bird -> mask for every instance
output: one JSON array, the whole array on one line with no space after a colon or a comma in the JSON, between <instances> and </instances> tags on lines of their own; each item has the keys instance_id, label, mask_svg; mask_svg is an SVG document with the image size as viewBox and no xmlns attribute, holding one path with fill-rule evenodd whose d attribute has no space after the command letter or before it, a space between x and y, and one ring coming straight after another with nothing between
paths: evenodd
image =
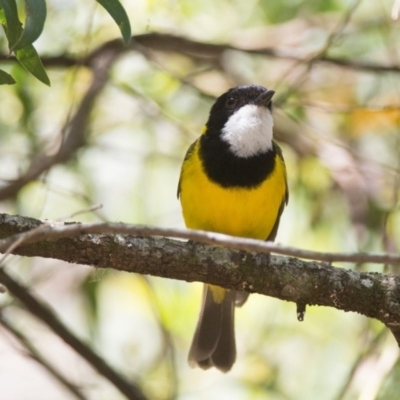
<instances>
[{"instance_id":1,"label":"bird","mask_svg":"<svg viewBox=\"0 0 400 400\"><path fill-rule=\"evenodd\" d=\"M276 91L253 84L233 87L217 98L210 110L208 120L199 138L189 147L183 161L178 186L178 195L181 205L184 222L187 228L228 234L232 236L274 241L282 213L288 202L289 195L285 162L280 148L273 140L272 98ZM234 316L235 306L243 306L249 294L243 291L229 290L214 285L204 284L203 297L199 318L190 349L188 358L189 366L205 369L213 367L227 373L236 361L236 346L234 328Z\"/></svg>"}]
</instances>

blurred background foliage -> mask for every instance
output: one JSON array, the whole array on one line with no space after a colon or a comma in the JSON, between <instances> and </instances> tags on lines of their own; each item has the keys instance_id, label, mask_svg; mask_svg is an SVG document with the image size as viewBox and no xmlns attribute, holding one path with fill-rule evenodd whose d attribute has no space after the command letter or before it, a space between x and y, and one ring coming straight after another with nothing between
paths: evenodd
<instances>
[{"instance_id":1,"label":"blurred background foliage","mask_svg":"<svg viewBox=\"0 0 400 400\"><path fill-rule=\"evenodd\" d=\"M72 218L83 221L115 221L173 227L184 227L176 191L182 159L188 146L199 135L214 98L232 86L254 82L275 89L275 136L283 150L287 166L291 198L282 220L277 241L282 244L322 251L398 251L400 244L399 179L400 25L398 18L399 1L287 0L282 1L200 0L124 0L123 5L129 17L134 35L151 32L168 33L201 42L232 45L217 58L139 46L118 57L91 113L83 144L68 160L53 166L0 203L2 212L47 219L59 219L101 203L102 209ZM200 303L201 285L65 264L59 261L13 257L7 267L50 303L68 325L119 370L139 383L151 399L251 399L296 400L325 399L396 400L400 391L399 352L393 336L378 322L332 309L309 307L303 324L297 321L294 305L253 294L236 316L238 360L229 374L188 368L186 358ZM56 151L68 125L92 81L93 71L82 60L105 43L121 36L117 26L96 2L48 0L46 26L35 44L51 82L51 89L36 80L8 56L6 38L0 35L0 68L14 76L17 84L0 88L0 176L3 188L29 171L33 158ZM12 322L44 356L67 375L91 399L118 399L122 396L65 345L6 295L1 296L2 318ZM70 399L72 395L31 359L8 331L0 330L0 383L5 399ZM341 266L360 270L397 273L398 269L377 265L345 265Z\"/></svg>"}]
</instances>

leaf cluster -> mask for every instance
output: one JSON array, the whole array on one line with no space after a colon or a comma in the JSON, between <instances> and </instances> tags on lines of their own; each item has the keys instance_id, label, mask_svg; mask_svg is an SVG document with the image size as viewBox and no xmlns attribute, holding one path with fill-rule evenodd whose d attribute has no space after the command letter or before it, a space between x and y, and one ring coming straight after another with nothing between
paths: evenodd
<instances>
[{"instance_id":1,"label":"leaf cluster","mask_svg":"<svg viewBox=\"0 0 400 400\"><path fill-rule=\"evenodd\" d=\"M33 44L39 37L43 30L47 15L46 0L25 0L25 19L23 25L20 20L16 0L0 0L0 22L3 28L7 38L9 51L10 56L13 53L22 66L36 78L43 83L50 86L50 80L43 65L42 61ZM104 7L117 24L121 32L125 46L129 43L131 35L131 29L129 20L125 10L118 0L97 0L98 3ZM5 71L0 69L0 85L15 83L15 79Z\"/></svg>"}]
</instances>

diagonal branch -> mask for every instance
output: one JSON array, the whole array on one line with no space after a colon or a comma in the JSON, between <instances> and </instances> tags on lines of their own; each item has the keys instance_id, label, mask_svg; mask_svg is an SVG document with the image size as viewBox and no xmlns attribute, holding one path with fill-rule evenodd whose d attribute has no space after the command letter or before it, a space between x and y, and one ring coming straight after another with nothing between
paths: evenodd
<instances>
[{"instance_id":1,"label":"diagonal branch","mask_svg":"<svg viewBox=\"0 0 400 400\"><path fill-rule=\"evenodd\" d=\"M65 223L49 224L33 232L22 233L38 227L43 222L29 218L0 214L0 237L14 236L0 241L0 251L4 251L16 240L20 240L22 235L26 235L26 239L21 246L13 250L12 254L56 258L64 261L188 281L200 281L232 289L254 292L297 303L333 307L340 310L357 312L371 318L378 319L391 329L400 345L400 277L376 273L363 273L330 266L325 263L307 262L292 257L270 256L270 252L305 254L303 250L282 247L275 244L206 232L156 228L121 224L89 224ZM381 255L381 263L384 258L399 263L400 258L398 254ZM377 261L380 255L357 254L364 262L370 258ZM185 242L159 237L148 236L173 236L192 240ZM192 242L193 240L217 244L217 247ZM335 259L335 254L330 254L329 258ZM313 255L324 255L315 251ZM243 250L260 251L252 253ZM221 246L239 249L233 250Z\"/></svg>"},{"instance_id":2,"label":"diagonal branch","mask_svg":"<svg viewBox=\"0 0 400 400\"><path fill-rule=\"evenodd\" d=\"M133 382L129 382L112 368L86 344L72 333L58 318L54 312L46 305L31 294L28 289L13 279L9 274L5 272L3 268L0 268L0 283L7 287L11 294L16 298L34 315L43 322L55 333L76 351L80 355L96 370L107 379L130 400L145 400L146 398L142 392Z\"/></svg>"},{"instance_id":3,"label":"diagonal branch","mask_svg":"<svg viewBox=\"0 0 400 400\"><path fill-rule=\"evenodd\" d=\"M60 148L56 154L49 154L43 153L35 156L27 170L22 176L0 188L0 200L15 196L20 189L29 182L36 179L43 173L47 171L56 164L63 163L72 158L78 149L85 145L86 140L85 136L91 111L100 92L108 81L108 73L109 69L116 58L116 54L115 50L109 49L96 55L91 61L93 69L93 75L92 82L82 100L74 115L65 130L64 140Z\"/></svg>"},{"instance_id":4,"label":"diagonal branch","mask_svg":"<svg viewBox=\"0 0 400 400\"><path fill-rule=\"evenodd\" d=\"M45 369L63 386L76 398L82 400L87 400L86 396L82 393L80 389L52 365L42 355L34 346L28 338L11 323L0 314L0 324L11 334L15 337L26 350L28 356L40 364Z\"/></svg>"}]
</instances>

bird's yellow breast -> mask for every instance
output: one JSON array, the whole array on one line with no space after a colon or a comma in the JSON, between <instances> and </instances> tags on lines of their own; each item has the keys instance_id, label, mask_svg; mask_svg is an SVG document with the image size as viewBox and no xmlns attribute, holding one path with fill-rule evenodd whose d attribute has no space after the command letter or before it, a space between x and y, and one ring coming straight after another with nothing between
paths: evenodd
<instances>
[{"instance_id":1,"label":"bird's yellow breast","mask_svg":"<svg viewBox=\"0 0 400 400\"><path fill-rule=\"evenodd\" d=\"M235 236L239 236L266 240L270 234L279 215L279 211L286 194L286 178L285 167L281 158L276 154L275 167L271 174L259 185L251 189L237 187L225 188L210 180L206 175L202 167L198 152L198 141L193 151L183 164L180 183L180 196L185 223L188 228L205 230L223 233Z\"/></svg>"}]
</instances>

